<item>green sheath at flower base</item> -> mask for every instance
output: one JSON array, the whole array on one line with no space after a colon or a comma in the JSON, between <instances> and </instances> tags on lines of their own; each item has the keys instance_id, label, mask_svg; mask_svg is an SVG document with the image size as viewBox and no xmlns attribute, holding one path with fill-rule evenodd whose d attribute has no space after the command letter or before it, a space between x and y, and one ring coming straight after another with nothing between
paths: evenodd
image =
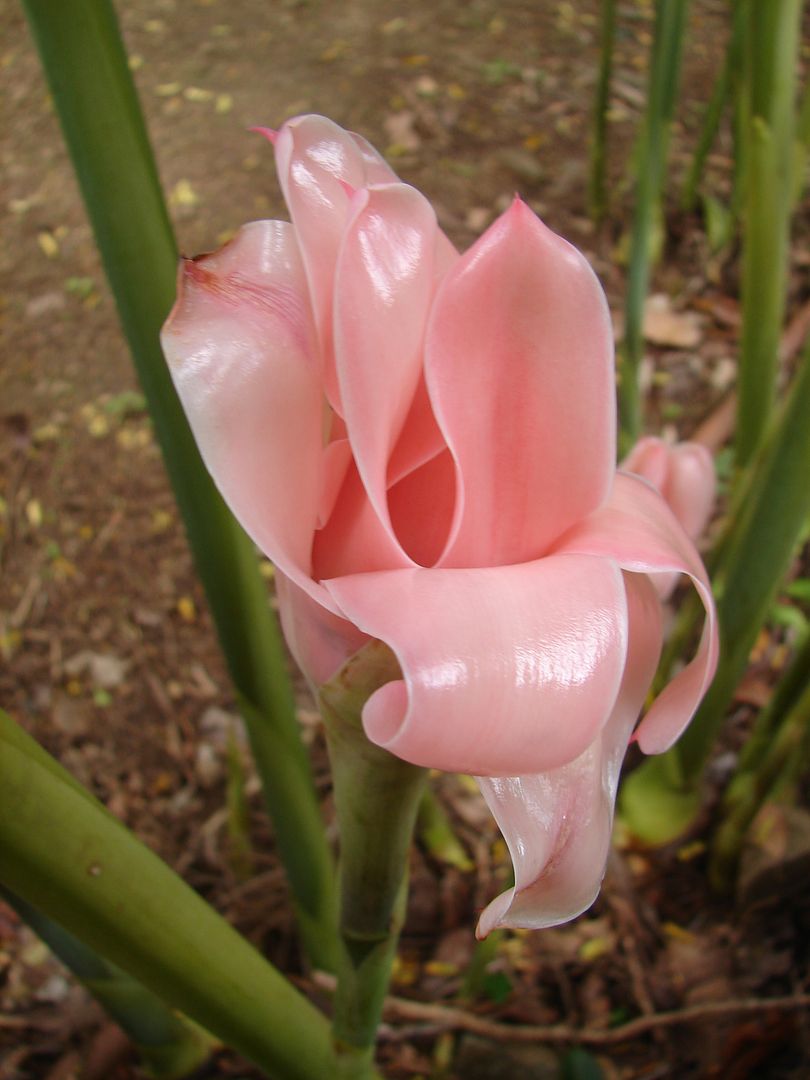
<instances>
[{"instance_id":1,"label":"green sheath at flower base","mask_svg":"<svg viewBox=\"0 0 810 1080\"><path fill-rule=\"evenodd\" d=\"M274 823L279 851L288 874L304 945L312 964L329 970L334 967L334 874L307 758L299 736L282 646L252 545L225 506L201 460L167 370L159 342L159 331L174 301L178 256L145 125L110 0L73 0L69 3L24 0L24 7L34 35L122 323L148 403L155 429L248 731L267 806Z\"/></svg>"},{"instance_id":2,"label":"green sheath at flower base","mask_svg":"<svg viewBox=\"0 0 810 1080\"><path fill-rule=\"evenodd\" d=\"M326 1020L210 906L108 812L8 717L0 710L0 883L162 999L280 1080L322 1080L332 1074L332 1055Z\"/></svg>"},{"instance_id":3,"label":"green sheath at flower base","mask_svg":"<svg viewBox=\"0 0 810 1080\"><path fill-rule=\"evenodd\" d=\"M374 640L348 661L338 674L320 689L319 700L327 734L334 781L335 800L340 836L340 927L342 954L338 975L333 1033L339 1066L337 1076L359 1080L373 1077L373 1045L404 913L408 854L427 770L406 763L371 743L363 732L360 713L373 691L402 675L393 653L382 643Z\"/></svg>"},{"instance_id":4,"label":"green sheath at flower base","mask_svg":"<svg viewBox=\"0 0 810 1080\"><path fill-rule=\"evenodd\" d=\"M0 885L0 897L12 907L58 958L99 1002L133 1042L150 1074L158 1080L180 1080L196 1070L208 1059L215 1044L212 1037L177 1013L120 968L101 957L64 928Z\"/></svg>"}]
</instances>

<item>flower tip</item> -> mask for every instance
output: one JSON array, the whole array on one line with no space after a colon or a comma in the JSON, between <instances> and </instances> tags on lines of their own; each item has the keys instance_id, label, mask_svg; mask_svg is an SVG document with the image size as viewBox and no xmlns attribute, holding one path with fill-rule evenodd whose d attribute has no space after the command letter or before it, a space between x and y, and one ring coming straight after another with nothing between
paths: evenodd
<instances>
[{"instance_id":1,"label":"flower tip","mask_svg":"<svg viewBox=\"0 0 810 1080\"><path fill-rule=\"evenodd\" d=\"M505 221L525 221L527 217L540 221L519 193L515 193L509 207L505 212L503 216Z\"/></svg>"},{"instance_id":2,"label":"flower tip","mask_svg":"<svg viewBox=\"0 0 810 1080\"><path fill-rule=\"evenodd\" d=\"M261 126L253 126L248 129L250 132L259 134L263 136L274 146L275 146L280 133L274 129Z\"/></svg>"}]
</instances>

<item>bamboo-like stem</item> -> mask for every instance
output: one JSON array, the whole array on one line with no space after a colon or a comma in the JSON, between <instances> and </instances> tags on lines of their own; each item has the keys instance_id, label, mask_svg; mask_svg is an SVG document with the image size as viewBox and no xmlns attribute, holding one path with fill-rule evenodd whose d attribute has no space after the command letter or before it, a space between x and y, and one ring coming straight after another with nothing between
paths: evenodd
<instances>
[{"instance_id":1,"label":"bamboo-like stem","mask_svg":"<svg viewBox=\"0 0 810 1080\"><path fill-rule=\"evenodd\" d=\"M708 155L715 140L722 116L730 95L731 90L740 61L744 7L739 2L734 9L731 34L722 68L715 81L710 99L705 109L699 137L681 197L681 205L684 210L690 211L694 209L697 197L697 189L700 182Z\"/></svg>"},{"instance_id":2,"label":"bamboo-like stem","mask_svg":"<svg viewBox=\"0 0 810 1080\"><path fill-rule=\"evenodd\" d=\"M110 0L74 0L70 3L24 0L24 6L38 47L122 323L150 409L167 468L249 732L267 806L274 822L279 851L288 873L304 944L315 966L334 968L334 873L305 750L299 736L283 649L252 545L227 510L201 460L166 367L159 345L159 331L175 297L177 252L143 118Z\"/></svg>"},{"instance_id":3,"label":"bamboo-like stem","mask_svg":"<svg viewBox=\"0 0 810 1080\"><path fill-rule=\"evenodd\" d=\"M626 298L624 339L619 352L619 380L620 456L624 455L636 441L641 429L640 367L644 349L643 326L643 307L648 290L651 268L651 244L655 223L659 216L671 126L677 94L688 0L657 0L654 39L650 64L647 107L641 141L636 161L637 181Z\"/></svg>"},{"instance_id":4,"label":"bamboo-like stem","mask_svg":"<svg viewBox=\"0 0 810 1080\"><path fill-rule=\"evenodd\" d=\"M340 1080L366 1080L373 1075L373 1047L404 911L408 853L427 770L406 763L371 743L362 732L361 710L371 694L385 683L402 677L395 657L383 642L373 641L352 658L334 678L320 689L319 701L326 728L332 770L340 838L340 930L342 949L334 1011L333 1036Z\"/></svg>"},{"instance_id":5,"label":"bamboo-like stem","mask_svg":"<svg viewBox=\"0 0 810 1080\"><path fill-rule=\"evenodd\" d=\"M757 0L745 0L744 59L744 166L744 241L742 261L742 301L743 317L738 384L738 410L735 446L738 466L745 467L752 459L767 431L776 399L779 342L784 314L787 284L788 246L794 152L793 133L801 0L782 0L778 3L762 3Z\"/></svg>"},{"instance_id":6,"label":"bamboo-like stem","mask_svg":"<svg viewBox=\"0 0 810 1080\"><path fill-rule=\"evenodd\" d=\"M117 966L104 959L64 928L0 885L0 896L40 938L54 954L96 999L133 1042L151 1075L158 1080L180 1080L196 1070L209 1058L215 1041L200 1028L188 1021Z\"/></svg>"},{"instance_id":7,"label":"bamboo-like stem","mask_svg":"<svg viewBox=\"0 0 810 1080\"><path fill-rule=\"evenodd\" d=\"M271 1074L285 1080L320 1080L332 1074L332 1055L326 1020L252 946L70 776L6 715L0 710L0 883L172 1006L178 1009Z\"/></svg>"},{"instance_id":8,"label":"bamboo-like stem","mask_svg":"<svg viewBox=\"0 0 810 1080\"><path fill-rule=\"evenodd\" d=\"M591 144L588 201L590 215L597 224L601 222L607 210L606 176L606 150L607 116L609 106L615 37L616 13L616 0L602 0L601 6L600 47L600 61L594 108L593 132Z\"/></svg>"},{"instance_id":9,"label":"bamboo-like stem","mask_svg":"<svg viewBox=\"0 0 810 1080\"><path fill-rule=\"evenodd\" d=\"M636 835L661 844L676 837L688 827L698 808L702 774L735 689L744 672L750 652L802 534L810 507L810 423L810 349L806 350L777 424L748 473L744 498L737 499L738 517L724 543L723 556L714 581L720 630L720 661L715 679L689 727L676 746L659 757L644 762L622 785L620 800L622 816ZM650 808L657 797L662 808L660 814Z\"/></svg>"}]
</instances>

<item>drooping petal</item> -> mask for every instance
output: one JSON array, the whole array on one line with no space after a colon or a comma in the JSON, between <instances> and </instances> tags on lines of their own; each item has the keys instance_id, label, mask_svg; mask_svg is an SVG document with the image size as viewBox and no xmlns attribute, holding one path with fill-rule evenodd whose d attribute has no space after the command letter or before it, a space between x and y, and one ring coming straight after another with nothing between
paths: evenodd
<instances>
[{"instance_id":1,"label":"drooping petal","mask_svg":"<svg viewBox=\"0 0 810 1080\"><path fill-rule=\"evenodd\" d=\"M713 677L717 662L718 640L715 606L705 569L693 544L661 496L643 480L636 476L618 473L611 496L605 505L567 533L555 546L556 553L591 554L614 560L624 569L653 576L675 572L690 576L706 609L706 620L696 656L672 680L658 697L644 718L637 732L638 743L645 753L659 753L669 748L687 725Z\"/></svg>"},{"instance_id":2,"label":"drooping petal","mask_svg":"<svg viewBox=\"0 0 810 1080\"><path fill-rule=\"evenodd\" d=\"M497 927L543 928L565 922L588 908L598 893L610 845L614 804L620 771L628 741L658 663L662 639L661 610L659 600L647 577L626 573L629 627L627 664L615 707L604 729L578 759L546 774L478 779L482 792L507 842L514 866L515 886L495 899L482 913L476 935L482 939Z\"/></svg>"},{"instance_id":3,"label":"drooping petal","mask_svg":"<svg viewBox=\"0 0 810 1080\"><path fill-rule=\"evenodd\" d=\"M332 303L334 276L340 247L350 211L351 191L372 184L396 182L397 178L381 157L367 142L321 116L308 115L295 118L285 123L275 138L275 155L279 181L296 229L308 281L323 360L327 394L333 407L341 411L332 353Z\"/></svg>"},{"instance_id":4,"label":"drooping petal","mask_svg":"<svg viewBox=\"0 0 810 1080\"><path fill-rule=\"evenodd\" d=\"M285 223L263 220L245 226L224 249L181 266L178 298L161 338L172 376L206 465L231 509L260 548L288 575L327 605L333 606L325 591L310 580L310 553L321 489L321 439L322 395L315 358L315 345L303 272L292 226Z\"/></svg>"},{"instance_id":5,"label":"drooping petal","mask_svg":"<svg viewBox=\"0 0 810 1080\"><path fill-rule=\"evenodd\" d=\"M369 635L387 642L398 658L405 680L388 683L369 698L362 715L367 737L398 756L419 765L489 776L545 771L577 758L597 735L613 708L624 668L627 644L626 599L621 574L611 560L555 557L529 564L477 569L410 569L340 578L324 582L344 616Z\"/></svg>"},{"instance_id":6,"label":"drooping petal","mask_svg":"<svg viewBox=\"0 0 810 1080\"><path fill-rule=\"evenodd\" d=\"M285 639L296 663L314 688L328 681L344 664L349 658L369 640L357 627L328 610L277 570L275 577L280 619Z\"/></svg>"},{"instance_id":7,"label":"drooping petal","mask_svg":"<svg viewBox=\"0 0 810 1080\"><path fill-rule=\"evenodd\" d=\"M389 461L400 436L421 380L424 333L435 285L436 247L440 236L433 208L414 188L404 184L391 184L358 193L338 261L334 299L335 357L343 414L357 467L373 507L383 526L393 533L387 502Z\"/></svg>"},{"instance_id":8,"label":"drooping petal","mask_svg":"<svg viewBox=\"0 0 810 1080\"><path fill-rule=\"evenodd\" d=\"M660 492L691 539L697 540L705 528L711 515L715 497L716 479L712 455L704 445L693 442L684 442L671 445L656 437L644 436L633 448L621 465L622 470L641 476L650 482Z\"/></svg>"},{"instance_id":9,"label":"drooping petal","mask_svg":"<svg viewBox=\"0 0 810 1080\"><path fill-rule=\"evenodd\" d=\"M615 422L611 324L603 291L583 255L544 226L524 204L517 201L447 273L434 305L426 342L426 378L436 418L457 463L459 494L454 534L441 563L445 566L478 566L525 562L542 556L555 538L601 503L608 491L614 458Z\"/></svg>"}]
</instances>

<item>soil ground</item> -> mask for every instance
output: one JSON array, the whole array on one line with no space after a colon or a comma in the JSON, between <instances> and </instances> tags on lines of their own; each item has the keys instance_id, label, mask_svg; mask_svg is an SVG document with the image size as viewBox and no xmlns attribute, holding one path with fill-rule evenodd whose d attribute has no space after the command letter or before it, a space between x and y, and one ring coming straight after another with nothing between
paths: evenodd
<instances>
[{"instance_id":1,"label":"soil ground","mask_svg":"<svg viewBox=\"0 0 810 1080\"><path fill-rule=\"evenodd\" d=\"M0 305L0 703L108 806L314 996L320 991L301 974L286 893L209 618L20 5L0 0L3 93ZM631 155L643 104L652 4L628 0L621 8L609 126L611 214L598 231L586 216L588 138L599 45L597 0L351 1L288 0L268 5L242 0L137 0L117 6L182 251L189 255L216 247L247 219L284 215L269 147L247 129L303 112L323 112L383 148L401 175L431 197L451 238L464 248L519 191L548 224L587 251L617 311L624 288L623 252L632 194ZM703 836L666 852L616 851L602 896L587 914L563 929L504 938L464 1016L410 1009L407 1002L454 1006L473 951L475 913L500 888L507 872L503 844L464 781L445 776L437 787L476 869L443 866L422 844L413 853L413 894L379 1051L386 1077L520 1078L558 1076L560 1056L579 1044L592 1058L566 1057L567 1076L644 1077L800 1077L810 1065L808 1015L781 1000L808 991L806 890L745 906L707 892ZM691 434L720 402L733 379L738 324L734 252L711 255L698 218L672 214L654 288L666 298L656 334L650 322L649 429ZM0 1080L135 1077L138 1065L114 1029L11 913L0 904ZM695 0L673 149L673 177L680 177L726 41L725 3ZM228 838L225 805L227 747L234 734L246 765L255 875L245 881ZM727 132L709 160L709 184L721 200L730 187L731 160ZM301 709L329 816L328 772L311 705ZM259 1076L224 1050L202 1076ZM791 312L810 294L807 260L795 259ZM735 731L750 721L752 691L734 712ZM514 1025L536 1025L539 1031L518 1045ZM689 1009L676 1024L656 1017Z\"/></svg>"}]
</instances>

